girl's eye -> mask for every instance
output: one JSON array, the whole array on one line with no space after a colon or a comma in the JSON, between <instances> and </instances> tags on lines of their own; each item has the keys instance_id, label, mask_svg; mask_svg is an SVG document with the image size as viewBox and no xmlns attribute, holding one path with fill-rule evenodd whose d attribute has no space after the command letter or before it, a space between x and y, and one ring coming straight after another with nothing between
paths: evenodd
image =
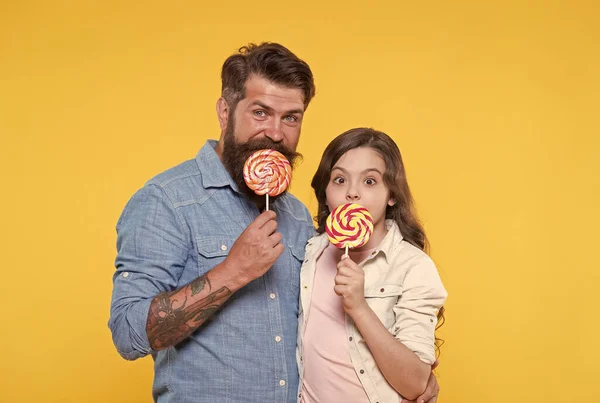
<instances>
[{"instance_id":1,"label":"girl's eye","mask_svg":"<svg viewBox=\"0 0 600 403\"><path fill-rule=\"evenodd\" d=\"M343 184L345 181L343 177L336 177L333 181L333 183L338 184Z\"/></svg>"},{"instance_id":2,"label":"girl's eye","mask_svg":"<svg viewBox=\"0 0 600 403\"><path fill-rule=\"evenodd\" d=\"M368 178L365 180L365 184L369 185L370 186L371 186L376 184L376 181L372 178Z\"/></svg>"}]
</instances>

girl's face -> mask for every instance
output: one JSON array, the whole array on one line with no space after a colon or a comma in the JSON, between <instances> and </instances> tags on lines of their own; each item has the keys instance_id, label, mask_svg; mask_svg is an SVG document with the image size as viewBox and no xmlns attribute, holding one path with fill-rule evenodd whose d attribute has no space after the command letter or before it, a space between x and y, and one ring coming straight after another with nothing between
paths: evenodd
<instances>
[{"instance_id":1,"label":"girl's face","mask_svg":"<svg viewBox=\"0 0 600 403\"><path fill-rule=\"evenodd\" d=\"M367 208L373 217L376 232L381 231L384 226L386 207L394 205L395 201L390 199L390 192L383 179L384 173L386 169L384 161L378 153L369 147L362 147L348 150L334 165L326 190L326 199L330 212L338 206L347 203L357 203Z\"/></svg>"}]
</instances>

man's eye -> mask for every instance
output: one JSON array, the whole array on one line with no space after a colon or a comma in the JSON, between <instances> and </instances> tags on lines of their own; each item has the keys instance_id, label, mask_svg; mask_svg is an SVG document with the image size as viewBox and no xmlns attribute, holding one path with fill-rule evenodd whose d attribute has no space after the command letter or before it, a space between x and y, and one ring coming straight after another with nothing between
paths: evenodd
<instances>
[{"instance_id":1,"label":"man's eye","mask_svg":"<svg viewBox=\"0 0 600 403\"><path fill-rule=\"evenodd\" d=\"M290 115L288 116L287 116L283 119L286 120L288 122L293 123L298 121L298 118L296 116Z\"/></svg>"},{"instance_id":2,"label":"man's eye","mask_svg":"<svg viewBox=\"0 0 600 403\"><path fill-rule=\"evenodd\" d=\"M254 110L254 115L259 117L263 117L266 116L266 112L263 110L256 110L255 112Z\"/></svg>"}]
</instances>

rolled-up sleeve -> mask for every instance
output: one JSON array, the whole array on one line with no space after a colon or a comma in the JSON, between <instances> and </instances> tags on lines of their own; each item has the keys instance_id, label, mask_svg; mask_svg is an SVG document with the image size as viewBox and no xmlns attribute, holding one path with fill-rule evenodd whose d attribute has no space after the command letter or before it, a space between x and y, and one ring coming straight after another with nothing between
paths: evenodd
<instances>
[{"instance_id":1,"label":"rolled-up sleeve","mask_svg":"<svg viewBox=\"0 0 600 403\"><path fill-rule=\"evenodd\" d=\"M127 204L117 224L117 256L115 262L116 271L113 277L113 291L108 325L112 333L113 341L118 351L125 359L132 360L148 355L151 351L146 331L146 325L149 308L153 297L163 292L174 290L187 261L190 241L181 218L162 189L155 185L147 185L136 193Z\"/></svg>"},{"instance_id":2,"label":"rolled-up sleeve","mask_svg":"<svg viewBox=\"0 0 600 403\"><path fill-rule=\"evenodd\" d=\"M394 308L395 322L392 331L396 338L415 353L424 363L431 364L435 361L435 328L437 324L437 314L447 298L447 293L442 283L434 263L428 258L422 258L413 266L409 270L404 278L402 294Z\"/></svg>"}]
</instances>

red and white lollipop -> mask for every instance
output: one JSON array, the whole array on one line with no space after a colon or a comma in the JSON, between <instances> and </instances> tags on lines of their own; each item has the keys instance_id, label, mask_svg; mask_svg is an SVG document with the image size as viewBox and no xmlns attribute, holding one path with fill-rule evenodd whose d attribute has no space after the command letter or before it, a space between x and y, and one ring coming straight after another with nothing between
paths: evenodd
<instances>
[{"instance_id":1,"label":"red and white lollipop","mask_svg":"<svg viewBox=\"0 0 600 403\"><path fill-rule=\"evenodd\" d=\"M368 242L373 230L374 225L372 216L366 208L358 204L353 203L349 203L338 206L328 217L326 221L326 233L331 243L338 248L345 248L345 255L348 256L348 248L358 248L364 245Z\"/></svg>"},{"instance_id":2,"label":"red and white lollipop","mask_svg":"<svg viewBox=\"0 0 600 403\"><path fill-rule=\"evenodd\" d=\"M269 196L277 196L286 190L290 183L292 170L289 162L284 155L277 151L270 149L264 149L255 152L245 161L243 174L244 179L249 188L253 190L258 195L266 195L266 210L269 210Z\"/></svg>"}]
</instances>

